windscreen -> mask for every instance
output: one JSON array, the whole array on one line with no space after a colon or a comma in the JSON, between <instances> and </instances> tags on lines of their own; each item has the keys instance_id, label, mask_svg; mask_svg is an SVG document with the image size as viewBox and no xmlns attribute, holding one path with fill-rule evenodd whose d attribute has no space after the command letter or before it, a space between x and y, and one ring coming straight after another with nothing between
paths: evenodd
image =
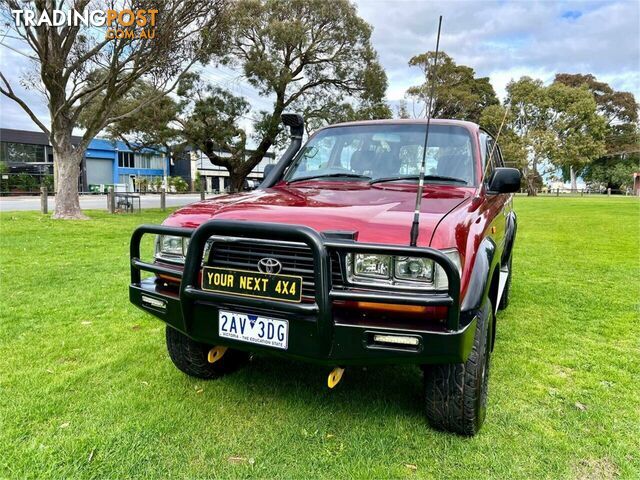
<instances>
[{"instance_id":1,"label":"windscreen","mask_svg":"<svg viewBox=\"0 0 640 480\"><path fill-rule=\"evenodd\" d=\"M307 178L312 179L330 178L335 180L374 181L416 181L423 155L426 125L398 125L380 124L374 125L334 127L323 130L311 138L299 153L285 176L286 181L300 181ZM458 126L431 124L426 155L426 183L450 182L454 180L459 184L474 185L474 166L470 133L462 127Z\"/></svg>"}]
</instances>

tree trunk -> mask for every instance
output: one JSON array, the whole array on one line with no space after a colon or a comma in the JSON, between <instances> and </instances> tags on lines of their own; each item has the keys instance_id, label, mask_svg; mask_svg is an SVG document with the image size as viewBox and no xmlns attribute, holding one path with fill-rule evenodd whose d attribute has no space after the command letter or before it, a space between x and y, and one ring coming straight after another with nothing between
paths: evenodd
<instances>
[{"instance_id":1,"label":"tree trunk","mask_svg":"<svg viewBox=\"0 0 640 480\"><path fill-rule=\"evenodd\" d=\"M79 200L78 183L82 159L84 155L84 149L80 149L74 148L71 144L69 134L69 141L63 141L53 146L54 162L56 166L57 174L57 188L55 200L56 205L53 218L58 219L89 219L83 213L80 207Z\"/></svg>"},{"instance_id":2,"label":"tree trunk","mask_svg":"<svg viewBox=\"0 0 640 480\"><path fill-rule=\"evenodd\" d=\"M240 192L244 190L244 183L246 176L242 171L233 169L235 170L229 170L230 188L230 193L235 193Z\"/></svg>"},{"instance_id":3,"label":"tree trunk","mask_svg":"<svg viewBox=\"0 0 640 480\"><path fill-rule=\"evenodd\" d=\"M526 175L527 185L527 196L537 196L537 188L536 184L537 176L537 163L534 158L531 169L527 169Z\"/></svg>"},{"instance_id":4,"label":"tree trunk","mask_svg":"<svg viewBox=\"0 0 640 480\"><path fill-rule=\"evenodd\" d=\"M571 191L572 193L577 191L577 177L574 169L572 165L570 168L570 173Z\"/></svg>"}]
</instances>

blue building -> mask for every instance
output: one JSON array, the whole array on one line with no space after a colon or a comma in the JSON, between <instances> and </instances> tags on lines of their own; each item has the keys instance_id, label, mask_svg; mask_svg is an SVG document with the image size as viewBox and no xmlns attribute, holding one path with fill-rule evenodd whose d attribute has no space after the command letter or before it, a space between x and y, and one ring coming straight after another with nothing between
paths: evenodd
<instances>
[{"instance_id":1,"label":"blue building","mask_svg":"<svg viewBox=\"0 0 640 480\"><path fill-rule=\"evenodd\" d=\"M161 152L148 149L133 152L124 142L115 142L110 140L95 138L90 143L83 160L79 182L80 191L91 191L113 185L119 190L136 191L145 183L156 183L169 175L171 166L169 157ZM6 165L8 175L26 173L38 178L38 183L42 183L42 178L53 174L53 152L45 133L8 129L0 129L0 162ZM78 144L80 137L73 137L72 142Z\"/></svg>"},{"instance_id":2,"label":"blue building","mask_svg":"<svg viewBox=\"0 0 640 480\"><path fill-rule=\"evenodd\" d=\"M114 142L110 140L96 138L91 141L85 155L86 173L87 186L113 184L124 190L131 191L138 190L142 182L155 183L170 175L170 158L164 154L154 150L146 149L134 152L123 142Z\"/></svg>"}]
</instances>

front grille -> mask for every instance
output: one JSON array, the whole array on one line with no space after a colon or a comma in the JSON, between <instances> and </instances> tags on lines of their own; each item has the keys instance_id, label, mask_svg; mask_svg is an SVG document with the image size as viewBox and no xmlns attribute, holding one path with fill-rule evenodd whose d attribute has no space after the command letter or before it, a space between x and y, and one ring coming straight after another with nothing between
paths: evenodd
<instances>
[{"instance_id":1,"label":"front grille","mask_svg":"<svg viewBox=\"0 0 640 480\"><path fill-rule=\"evenodd\" d=\"M313 256L310 248L305 244L289 242L272 243L268 242L247 240L219 241L214 239L209 261L209 265L216 267L254 271L258 272L257 263L263 258L267 257L274 258L281 262L283 267L280 273L284 274L301 276L303 280L302 294L306 301L310 301L315 297L314 264ZM331 259L331 273L334 284L342 285L342 277L337 253L332 252Z\"/></svg>"}]
</instances>

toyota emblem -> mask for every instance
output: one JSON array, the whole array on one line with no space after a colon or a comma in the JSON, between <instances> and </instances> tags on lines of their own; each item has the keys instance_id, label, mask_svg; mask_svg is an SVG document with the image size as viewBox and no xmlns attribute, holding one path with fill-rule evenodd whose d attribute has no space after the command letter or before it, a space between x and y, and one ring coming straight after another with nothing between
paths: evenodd
<instances>
[{"instance_id":1,"label":"toyota emblem","mask_svg":"<svg viewBox=\"0 0 640 480\"><path fill-rule=\"evenodd\" d=\"M263 258L257 262L258 269L261 273L270 274L276 274L280 272L282 268L281 262L274 258Z\"/></svg>"}]
</instances>

